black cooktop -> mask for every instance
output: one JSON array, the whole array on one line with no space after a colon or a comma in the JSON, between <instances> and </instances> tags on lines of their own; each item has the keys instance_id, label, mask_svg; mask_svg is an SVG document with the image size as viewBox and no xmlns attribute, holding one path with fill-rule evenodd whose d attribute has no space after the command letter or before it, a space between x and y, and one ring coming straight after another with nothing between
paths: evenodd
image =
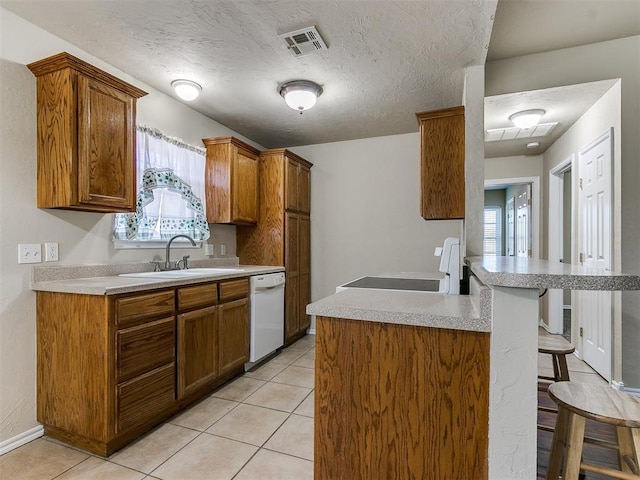
<instances>
[{"instance_id":1,"label":"black cooktop","mask_svg":"<svg viewBox=\"0 0 640 480\"><path fill-rule=\"evenodd\" d=\"M440 281L433 279L413 279L403 278L371 277L364 277L342 286L344 287L357 288L372 288L381 289L404 290L416 291L435 292L439 290Z\"/></svg>"}]
</instances>

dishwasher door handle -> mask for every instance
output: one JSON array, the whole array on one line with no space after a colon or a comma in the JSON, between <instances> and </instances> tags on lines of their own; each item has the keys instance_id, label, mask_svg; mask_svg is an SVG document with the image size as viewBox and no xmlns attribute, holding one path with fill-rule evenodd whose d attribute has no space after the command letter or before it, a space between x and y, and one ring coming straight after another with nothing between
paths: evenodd
<instances>
[{"instance_id":1,"label":"dishwasher door handle","mask_svg":"<svg viewBox=\"0 0 640 480\"><path fill-rule=\"evenodd\" d=\"M279 284L265 287L255 287L256 294L258 292L271 290L279 288L284 288L284 283Z\"/></svg>"}]
</instances>

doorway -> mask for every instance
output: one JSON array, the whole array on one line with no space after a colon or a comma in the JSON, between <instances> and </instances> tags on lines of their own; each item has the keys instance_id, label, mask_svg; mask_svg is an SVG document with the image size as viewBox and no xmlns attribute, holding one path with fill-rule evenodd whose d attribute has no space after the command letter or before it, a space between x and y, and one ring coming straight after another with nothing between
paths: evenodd
<instances>
[{"instance_id":1,"label":"doorway","mask_svg":"<svg viewBox=\"0 0 640 480\"><path fill-rule=\"evenodd\" d=\"M532 258L539 258L540 252L540 243L539 239L540 225L539 221L540 209L540 177L521 177L517 178L492 179L485 180L485 198L497 198L496 195L489 193L496 190L503 191L504 202L500 205L502 232L501 239L502 247L499 255L510 256L520 256ZM493 244L487 241L486 235L491 229L485 228L485 246ZM485 205L485 225L487 216L486 211L496 205ZM485 248L487 255L495 254Z\"/></svg>"},{"instance_id":2,"label":"doorway","mask_svg":"<svg viewBox=\"0 0 640 480\"><path fill-rule=\"evenodd\" d=\"M572 154L549 172L549 261L570 264L575 263L572 254L572 246L574 242L574 230L575 226L573 210L574 201L573 197L574 187L575 156ZM548 316L547 321L542 323L545 329L554 334L562 334L567 340L571 342L572 328L571 322L573 310L572 294L570 290L563 290L553 289L548 291Z\"/></svg>"}]
</instances>

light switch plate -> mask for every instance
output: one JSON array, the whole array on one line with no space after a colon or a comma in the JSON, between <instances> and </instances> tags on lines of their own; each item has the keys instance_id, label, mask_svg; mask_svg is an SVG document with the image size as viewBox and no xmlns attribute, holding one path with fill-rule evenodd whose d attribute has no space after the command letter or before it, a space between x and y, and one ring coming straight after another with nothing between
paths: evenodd
<instances>
[{"instance_id":1,"label":"light switch plate","mask_svg":"<svg viewBox=\"0 0 640 480\"><path fill-rule=\"evenodd\" d=\"M226 256L226 246L225 244L221 244L220 247L220 255L222 256Z\"/></svg>"},{"instance_id":2,"label":"light switch plate","mask_svg":"<svg viewBox=\"0 0 640 480\"><path fill-rule=\"evenodd\" d=\"M59 243L56 242L52 243L45 243L45 261L47 262L51 262L58 261L58 244Z\"/></svg>"},{"instance_id":3,"label":"light switch plate","mask_svg":"<svg viewBox=\"0 0 640 480\"><path fill-rule=\"evenodd\" d=\"M18 244L18 263L22 264L29 263L42 263L41 244Z\"/></svg>"},{"instance_id":4,"label":"light switch plate","mask_svg":"<svg viewBox=\"0 0 640 480\"><path fill-rule=\"evenodd\" d=\"M214 245L212 244L207 244L209 243L205 244L205 255L209 256L213 256L214 254Z\"/></svg>"}]
</instances>

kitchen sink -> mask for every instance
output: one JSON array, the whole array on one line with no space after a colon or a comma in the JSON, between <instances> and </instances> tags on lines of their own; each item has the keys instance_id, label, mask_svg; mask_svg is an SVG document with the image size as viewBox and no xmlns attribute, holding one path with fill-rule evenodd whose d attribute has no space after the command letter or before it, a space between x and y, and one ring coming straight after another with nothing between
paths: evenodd
<instances>
[{"instance_id":1,"label":"kitchen sink","mask_svg":"<svg viewBox=\"0 0 640 480\"><path fill-rule=\"evenodd\" d=\"M224 274L245 271L241 268L191 268L193 269L179 270L173 270L153 272L143 272L120 274L119 276L127 277L146 278L172 279L179 278L184 278L202 276L208 276L220 274Z\"/></svg>"}]
</instances>

